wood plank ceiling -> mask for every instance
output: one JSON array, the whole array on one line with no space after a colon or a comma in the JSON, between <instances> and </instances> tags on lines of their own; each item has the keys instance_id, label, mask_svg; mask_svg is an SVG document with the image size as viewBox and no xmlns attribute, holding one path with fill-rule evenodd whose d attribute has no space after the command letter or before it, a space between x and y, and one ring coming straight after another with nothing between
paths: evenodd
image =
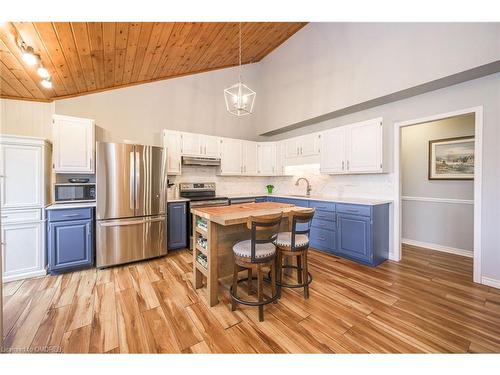
<instances>
[{"instance_id":1,"label":"wood plank ceiling","mask_svg":"<svg viewBox=\"0 0 500 375\"><path fill-rule=\"evenodd\" d=\"M130 22L13 22L0 25L0 97L9 98L48 101L142 83L238 65L238 23L148 22L144 23ZM307 23L287 23L257 22L242 24L242 60L244 64L258 62ZM53 88L49 89L43 87L35 67L28 66L22 59L18 45L20 40L33 47L52 77Z\"/></svg>"}]
</instances>

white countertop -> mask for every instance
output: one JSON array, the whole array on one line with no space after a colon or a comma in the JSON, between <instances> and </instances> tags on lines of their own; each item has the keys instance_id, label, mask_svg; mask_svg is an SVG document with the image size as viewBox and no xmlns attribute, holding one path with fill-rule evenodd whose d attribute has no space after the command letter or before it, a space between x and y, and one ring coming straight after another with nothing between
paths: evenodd
<instances>
[{"instance_id":1,"label":"white countertop","mask_svg":"<svg viewBox=\"0 0 500 375\"><path fill-rule=\"evenodd\" d=\"M167 203L180 202L186 202L190 200L187 198L179 197L173 198L169 197L168 199L167 197Z\"/></svg>"},{"instance_id":2,"label":"white countertop","mask_svg":"<svg viewBox=\"0 0 500 375\"><path fill-rule=\"evenodd\" d=\"M367 205L377 205L391 203L393 202L393 200L373 198L344 197L326 196L317 195L305 196L283 195L273 194L269 196L286 198L293 199L297 199L312 200L333 202L340 203L354 204Z\"/></svg>"},{"instance_id":3,"label":"white countertop","mask_svg":"<svg viewBox=\"0 0 500 375\"><path fill-rule=\"evenodd\" d=\"M84 208L92 207L96 207L96 202L82 202L80 203L54 203L46 207L46 210L67 209Z\"/></svg>"}]
</instances>

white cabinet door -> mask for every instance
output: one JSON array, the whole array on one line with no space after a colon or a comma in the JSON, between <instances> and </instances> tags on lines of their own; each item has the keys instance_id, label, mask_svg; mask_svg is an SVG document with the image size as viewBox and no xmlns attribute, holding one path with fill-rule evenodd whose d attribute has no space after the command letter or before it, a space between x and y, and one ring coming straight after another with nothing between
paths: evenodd
<instances>
[{"instance_id":1,"label":"white cabinet door","mask_svg":"<svg viewBox=\"0 0 500 375\"><path fill-rule=\"evenodd\" d=\"M202 151L203 146L201 144L201 135L193 133L182 133L182 155L193 156L199 156L203 155L203 149Z\"/></svg>"},{"instance_id":2,"label":"white cabinet door","mask_svg":"<svg viewBox=\"0 0 500 375\"><path fill-rule=\"evenodd\" d=\"M219 137L209 136L202 136L203 142L202 140L203 146L203 152L204 156L209 157L220 157L220 152L219 147L220 143L220 139Z\"/></svg>"},{"instance_id":3,"label":"white cabinet door","mask_svg":"<svg viewBox=\"0 0 500 375\"><path fill-rule=\"evenodd\" d=\"M58 173L94 173L94 163L95 141L94 120L67 116L54 115L53 137L54 141L54 170Z\"/></svg>"},{"instance_id":4,"label":"white cabinet door","mask_svg":"<svg viewBox=\"0 0 500 375\"><path fill-rule=\"evenodd\" d=\"M288 139L284 141L285 154L285 158L288 159L299 157L299 147L298 138L291 138L293 139Z\"/></svg>"},{"instance_id":5,"label":"white cabinet door","mask_svg":"<svg viewBox=\"0 0 500 375\"><path fill-rule=\"evenodd\" d=\"M257 175L257 143L250 141L242 141L243 147L243 169L242 171L243 175L248 175L252 176Z\"/></svg>"},{"instance_id":6,"label":"white cabinet door","mask_svg":"<svg viewBox=\"0 0 500 375\"><path fill-rule=\"evenodd\" d=\"M303 157L319 155L320 144L319 146L320 137L319 133L315 133L302 136L298 139L299 156Z\"/></svg>"},{"instance_id":7,"label":"white cabinet door","mask_svg":"<svg viewBox=\"0 0 500 375\"><path fill-rule=\"evenodd\" d=\"M350 125L346 127L346 147L347 155L346 168L347 172L364 173L382 172L382 119L376 119L355 124Z\"/></svg>"},{"instance_id":8,"label":"white cabinet door","mask_svg":"<svg viewBox=\"0 0 500 375\"><path fill-rule=\"evenodd\" d=\"M265 142L257 144L258 151L257 155L258 163L258 174L265 176L274 176L277 172L277 164L276 143L272 142Z\"/></svg>"},{"instance_id":9,"label":"white cabinet door","mask_svg":"<svg viewBox=\"0 0 500 375\"><path fill-rule=\"evenodd\" d=\"M223 138L221 144L221 169L220 171L221 175L242 175L242 141L237 139Z\"/></svg>"},{"instance_id":10,"label":"white cabinet door","mask_svg":"<svg viewBox=\"0 0 500 375\"><path fill-rule=\"evenodd\" d=\"M182 170L181 167L181 150L182 144L181 133L176 131L164 130L163 133L163 146L167 148L167 175L180 175Z\"/></svg>"},{"instance_id":11,"label":"white cabinet door","mask_svg":"<svg viewBox=\"0 0 500 375\"><path fill-rule=\"evenodd\" d=\"M2 155L0 176L1 190L1 209L28 207L42 207L43 203L43 165L42 146L37 146L6 144L2 144L1 149Z\"/></svg>"},{"instance_id":12,"label":"white cabinet door","mask_svg":"<svg viewBox=\"0 0 500 375\"><path fill-rule=\"evenodd\" d=\"M45 262L43 242L43 222L34 222L32 223L2 225L2 235L3 257L2 261L3 271L3 282L9 281L42 275L45 274Z\"/></svg>"},{"instance_id":13,"label":"white cabinet door","mask_svg":"<svg viewBox=\"0 0 500 375\"><path fill-rule=\"evenodd\" d=\"M320 169L321 173L327 173L338 174L345 173L346 162L345 159L346 155L345 144L345 127L338 127L325 131L321 137L321 146Z\"/></svg>"}]
</instances>

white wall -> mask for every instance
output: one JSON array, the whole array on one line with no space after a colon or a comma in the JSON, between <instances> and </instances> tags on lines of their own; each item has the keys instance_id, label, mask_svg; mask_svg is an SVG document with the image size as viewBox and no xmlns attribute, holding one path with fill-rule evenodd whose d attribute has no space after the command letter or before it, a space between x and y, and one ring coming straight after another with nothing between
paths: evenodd
<instances>
[{"instance_id":1,"label":"white wall","mask_svg":"<svg viewBox=\"0 0 500 375\"><path fill-rule=\"evenodd\" d=\"M297 123L354 105L495 61L500 59L500 23L310 23L261 61L262 76L261 93L264 98L258 130L260 134Z\"/></svg>"},{"instance_id":2,"label":"white wall","mask_svg":"<svg viewBox=\"0 0 500 375\"><path fill-rule=\"evenodd\" d=\"M96 120L97 131L96 136L97 140L119 142L126 140L144 144L161 145L161 131L165 128L169 129L245 139L256 139L252 116L238 118L226 112L223 94L223 90L238 81L238 71L234 67L166 80L56 101L55 110L57 114L92 118ZM258 72L259 68L258 63L243 66L243 80L255 91L259 92ZM256 97L256 111L259 110L260 95Z\"/></svg>"},{"instance_id":3,"label":"white wall","mask_svg":"<svg viewBox=\"0 0 500 375\"><path fill-rule=\"evenodd\" d=\"M27 136L51 139L51 131L50 127L54 110L54 103L45 103L15 100L0 99L0 133L3 134Z\"/></svg>"},{"instance_id":4,"label":"white wall","mask_svg":"<svg viewBox=\"0 0 500 375\"><path fill-rule=\"evenodd\" d=\"M463 250L472 252L473 248L474 224L474 205L465 202L459 203L451 203L444 201L426 201L425 198L452 199L471 201L474 199L474 182L470 180L428 180L428 157L429 141L434 140L466 136L474 136L475 115L471 114L402 128L401 133L401 170L403 202L402 207L402 239Z\"/></svg>"}]
</instances>

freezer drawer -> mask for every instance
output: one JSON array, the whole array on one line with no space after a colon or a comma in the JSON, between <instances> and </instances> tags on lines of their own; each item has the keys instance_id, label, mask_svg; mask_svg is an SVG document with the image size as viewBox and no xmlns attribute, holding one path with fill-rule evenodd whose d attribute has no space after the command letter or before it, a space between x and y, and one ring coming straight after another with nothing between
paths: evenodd
<instances>
[{"instance_id":1,"label":"freezer drawer","mask_svg":"<svg viewBox=\"0 0 500 375\"><path fill-rule=\"evenodd\" d=\"M97 221L97 238L96 261L97 267L99 268L146 259L166 254L166 220L164 215L154 217L125 219L102 221Z\"/></svg>"}]
</instances>

